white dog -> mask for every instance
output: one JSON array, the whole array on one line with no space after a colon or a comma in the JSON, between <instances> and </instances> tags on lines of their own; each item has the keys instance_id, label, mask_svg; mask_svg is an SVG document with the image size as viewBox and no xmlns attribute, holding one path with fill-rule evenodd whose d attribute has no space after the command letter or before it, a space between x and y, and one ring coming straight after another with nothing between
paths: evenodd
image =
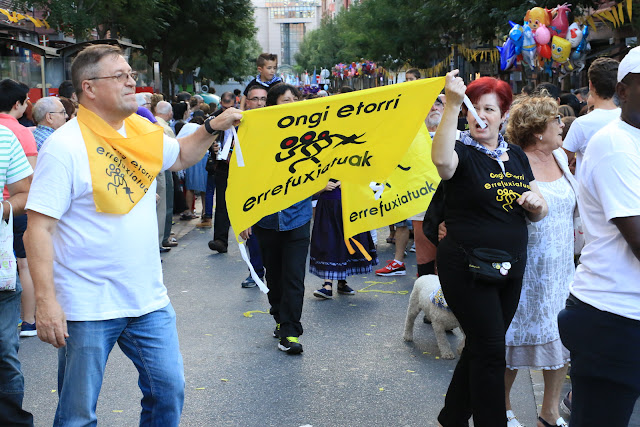
<instances>
[{"instance_id":1,"label":"white dog","mask_svg":"<svg viewBox=\"0 0 640 427\"><path fill-rule=\"evenodd\" d=\"M420 311L424 313L426 319L431 322L440 352L443 359L454 359L455 356L446 337L446 330L453 330L454 334L459 338L458 353L461 353L464 346L465 336L457 320L454 315L448 308L444 308L433 302L431 297L432 293L437 292L440 286L438 276L434 275L425 275L418 278L415 282L411 295L405 324L404 335L404 340L409 342L413 341L413 334L414 322Z\"/></svg>"}]
</instances>

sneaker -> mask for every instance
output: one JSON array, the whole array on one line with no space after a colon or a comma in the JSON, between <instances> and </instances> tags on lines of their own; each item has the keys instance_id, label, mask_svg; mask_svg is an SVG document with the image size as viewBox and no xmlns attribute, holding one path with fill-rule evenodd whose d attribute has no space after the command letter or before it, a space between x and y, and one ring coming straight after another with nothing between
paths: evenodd
<instances>
[{"instance_id":1,"label":"sneaker","mask_svg":"<svg viewBox=\"0 0 640 427\"><path fill-rule=\"evenodd\" d=\"M413 243L409 251L414 253L416 252L415 243Z\"/></svg>"},{"instance_id":2,"label":"sneaker","mask_svg":"<svg viewBox=\"0 0 640 427\"><path fill-rule=\"evenodd\" d=\"M212 240L208 242L208 245L211 250L216 251L220 253L227 253L227 245L226 245L220 240Z\"/></svg>"},{"instance_id":3,"label":"sneaker","mask_svg":"<svg viewBox=\"0 0 640 427\"><path fill-rule=\"evenodd\" d=\"M197 225L196 223L196 228L211 228L212 226L212 222L211 218L205 218L203 217L201 221Z\"/></svg>"},{"instance_id":4,"label":"sneaker","mask_svg":"<svg viewBox=\"0 0 640 427\"><path fill-rule=\"evenodd\" d=\"M280 323L277 323L275 328L273 332L273 337L279 339L280 337Z\"/></svg>"},{"instance_id":5,"label":"sneaker","mask_svg":"<svg viewBox=\"0 0 640 427\"><path fill-rule=\"evenodd\" d=\"M332 289L327 289L323 287L321 287L321 288L313 292L313 295L319 298L326 299L332 299L333 296Z\"/></svg>"},{"instance_id":6,"label":"sneaker","mask_svg":"<svg viewBox=\"0 0 640 427\"><path fill-rule=\"evenodd\" d=\"M165 240L163 240L161 246L164 247L174 247L178 246L178 243L176 238L174 237L170 237L169 239Z\"/></svg>"},{"instance_id":7,"label":"sneaker","mask_svg":"<svg viewBox=\"0 0 640 427\"><path fill-rule=\"evenodd\" d=\"M250 274L241 284L241 287L244 288L249 288L256 287L257 285L253 278L252 278Z\"/></svg>"},{"instance_id":8,"label":"sneaker","mask_svg":"<svg viewBox=\"0 0 640 427\"><path fill-rule=\"evenodd\" d=\"M351 295L355 295L356 291L351 288L345 283L341 284L339 282L337 289L338 293L340 294Z\"/></svg>"},{"instance_id":9,"label":"sneaker","mask_svg":"<svg viewBox=\"0 0 640 427\"><path fill-rule=\"evenodd\" d=\"M279 340L278 348L283 351L289 354L299 354L303 352L302 344L300 344L298 337L284 337Z\"/></svg>"},{"instance_id":10,"label":"sneaker","mask_svg":"<svg viewBox=\"0 0 640 427\"><path fill-rule=\"evenodd\" d=\"M375 274L379 276L385 276L402 275L402 276L406 275L406 268L404 263L400 264L395 261L396 260L391 260L386 266L380 269L376 270Z\"/></svg>"},{"instance_id":11,"label":"sneaker","mask_svg":"<svg viewBox=\"0 0 640 427\"><path fill-rule=\"evenodd\" d=\"M21 327L20 335L21 337L25 337L36 336L37 334L36 325L34 321L34 323L30 323L26 322L23 321Z\"/></svg>"}]
</instances>

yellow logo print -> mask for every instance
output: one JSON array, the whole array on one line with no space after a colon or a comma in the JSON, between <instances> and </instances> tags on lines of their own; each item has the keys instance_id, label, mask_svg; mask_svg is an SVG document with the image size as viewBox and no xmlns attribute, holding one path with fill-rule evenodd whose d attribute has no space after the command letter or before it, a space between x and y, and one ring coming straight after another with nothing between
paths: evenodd
<instances>
[{"instance_id":1,"label":"yellow logo print","mask_svg":"<svg viewBox=\"0 0 640 427\"><path fill-rule=\"evenodd\" d=\"M513 209L512 203L517 199L522 196L510 189L498 189L496 199L499 202L505 202L501 205L505 211L509 211L509 209Z\"/></svg>"}]
</instances>

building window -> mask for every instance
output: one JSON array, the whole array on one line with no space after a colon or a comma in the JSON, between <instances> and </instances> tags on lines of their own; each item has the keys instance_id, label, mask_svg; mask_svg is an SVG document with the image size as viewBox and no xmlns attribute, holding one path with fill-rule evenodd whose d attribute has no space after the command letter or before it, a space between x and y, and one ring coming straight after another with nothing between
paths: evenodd
<instances>
[{"instance_id":1,"label":"building window","mask_svg":"<svg viewBox=\"0 0 640 427\"><path fill-rule=\"evenodd\" d=\"M280 19L303 18L315 18L315 7L301 6L297 6L295 7L273 7L269 8L270 12L270 17L273 19Z\"/></svg>"},{"instance_id":2,"label":"building window","mask_svg":"<svg viewBox=\"0 0 640 427\"><path fill-rule=\"evenodd\" d=\"M292 23L287 23L283 24L280 24L281 30L281 59L283 64L295 65L294 55L298 52L305 33L305 24L303 23L296 24Z\"/></svg>"}]
</instances>

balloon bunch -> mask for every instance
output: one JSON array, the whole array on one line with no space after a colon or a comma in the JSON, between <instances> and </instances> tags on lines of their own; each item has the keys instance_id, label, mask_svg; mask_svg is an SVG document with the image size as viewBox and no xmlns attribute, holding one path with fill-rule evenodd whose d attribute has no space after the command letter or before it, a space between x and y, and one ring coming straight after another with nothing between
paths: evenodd
<instances>
[{"instance_id":1,"label":"balloon bunch","mask_svg":"<svg viewBox=\"0 0 640 427\"><path fill-rule=\"evenodd\" d=\"M332 75L335 77L345 78L348 77L357 77L365 75L372 75L376 74L377 66L374 62L370 61L365 61L361 62L353 62L349 65L341 63L335 65L332 70Z\"/></svg>"},{"instance_id":2,"label":"balloon bunch","mask_svg":"<svg viewBox=\"0 0 640 427\"><path fill-rule=\"evenodd\" d=\"M572 72L579 72L584 69L586 53L591 49L588 42L589 30L588 24L582 27L576 22L569 24L570 4L565 3L551 10L539 7L535 7L527 11L522 25L509 21L511 28L508 37L503 46L497 48L500 53L500 66L503 72L513 68L519 61L533 70L537 67L546 72L550 73L553 68L557 69L562 76Z\"/></svg>"}]
</instances>

